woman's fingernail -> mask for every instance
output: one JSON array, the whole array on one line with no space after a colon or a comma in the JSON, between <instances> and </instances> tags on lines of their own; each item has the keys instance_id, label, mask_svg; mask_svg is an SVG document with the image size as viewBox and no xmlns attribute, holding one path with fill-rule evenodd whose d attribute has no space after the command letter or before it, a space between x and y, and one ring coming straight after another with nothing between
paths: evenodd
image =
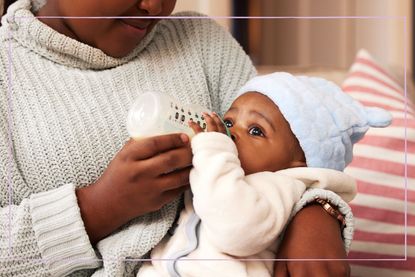
<instances>
[{"instance_id":1,"label":"woman's fingernail","mask_svg":"<svg viewBox=\"0 0 415 277\"><path fill-rule=\"evenodd\" d=\"M180 137L183 143L185 143L189 142L189 138L186 134L182 133L181 135L180 133Z\"/></svg>"}]
</instances>

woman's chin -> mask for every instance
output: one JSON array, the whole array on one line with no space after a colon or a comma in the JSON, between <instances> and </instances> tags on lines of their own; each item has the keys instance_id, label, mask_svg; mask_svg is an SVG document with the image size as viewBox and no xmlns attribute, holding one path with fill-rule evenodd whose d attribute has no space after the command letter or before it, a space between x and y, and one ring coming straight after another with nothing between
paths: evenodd
<instances>
[{"instance_id":1,"label":"woman's chin","mask_svg":"<svg viewBox=\"0 0 415 277\"><path fill-rule=\"evenodd\" d=\"M96 47L100 49L107 55L114 58L123 58L127 56L135 49L137 45L133 45L129 47L121 47L123 46L118 44L111 47L111 45L106 44L108 45L106 45L102 47Z\"/></svg>"}]
</instances>

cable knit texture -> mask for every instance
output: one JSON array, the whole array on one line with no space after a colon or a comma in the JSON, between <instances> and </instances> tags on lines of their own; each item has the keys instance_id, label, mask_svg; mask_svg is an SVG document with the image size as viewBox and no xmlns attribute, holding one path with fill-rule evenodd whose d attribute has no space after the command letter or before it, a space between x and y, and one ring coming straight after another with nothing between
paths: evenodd
<instances>
[{"instance_id":1,"label":"cable knit texture","mask_svg":"<svg viewBox=\"0 0 415 277\"><path fill-rule=\"evenodd\" d=\"M231 35L211 20L204 19L166 20L159 22L150 34L127 57L120 59L109 57L99 50L59 34L35 18L31 11L33 3L29 0L19 0L9 8L7 15L3 17L0 32L0 208L0 276L61 276L71 274L78 276L98 275L115 276L128 276L137 270L139 262L124 262L124 258L140 258L159 242L170 227L176 215L179 199L165 206L160 211L140 217L99 243L96 250L90 244L81 218L75 195L75 188L93 183L101 174L128 137L125 126L126 114L131 103L140 93L150 90L160 91L172 95L184 103L197 103L215 111L224 112L234 98L236 90L255 74L252 64L239 45L232 39ZM187 16L198 14L182 13Z\"/></svg>"}]
</instances>

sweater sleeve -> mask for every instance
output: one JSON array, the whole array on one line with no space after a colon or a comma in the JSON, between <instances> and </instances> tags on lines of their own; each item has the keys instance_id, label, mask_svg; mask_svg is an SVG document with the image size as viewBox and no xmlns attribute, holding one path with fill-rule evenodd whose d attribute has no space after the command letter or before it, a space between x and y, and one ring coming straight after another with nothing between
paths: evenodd
<instances>
[{"instance_id":1,"label":"sweater sleeve","mask_svg":"<svg viewBox=\"0 0 415 277\"><path fill-rule=\"evenodd\" d=\"M69 184L60 188L43 193L33 194L29 199L25 199L18 205L10 205L2 206L0 210L0 276L62 276L78 270L98 267L100 263L90 243L82 222L77 204L73 185Z\"/></svg>"},{"instance_id":2,"label":"sweater sleeve","mask_svg":"<svg viewBox=\"0 0 415 277\"><path fill-rule=\"evenodd\" d=\"M0 249L0 276L62 276L78 270L98 267L100 264L85 230L77 202L74 185L68 184L56 189L31 195L27 192L17 192L18 185L24 182L17 165L8 139L5 116L0 113ZM29 197L21 199L23 193Z\"/></svg>"},{"instance_id":3,"label":"sweater sleeve","mask_svg":"<svg viewBox=\"0 0 415 277\"><path fill-rule=\"evenodd\" d=\"M194 154L193 164L194 168L191 173L191 188L194 195L193 202L195 210L201 219L210 242L222 252L228 254L241 257L256 254L272 245L285 225L294 205L300 198L305 189L304 183L288 176L270 172L263 172L245 176L237 155L236 147L230 138L220 133L210 132L199 134L192 139L192 147Z\"/></svg>"}]
</instances>

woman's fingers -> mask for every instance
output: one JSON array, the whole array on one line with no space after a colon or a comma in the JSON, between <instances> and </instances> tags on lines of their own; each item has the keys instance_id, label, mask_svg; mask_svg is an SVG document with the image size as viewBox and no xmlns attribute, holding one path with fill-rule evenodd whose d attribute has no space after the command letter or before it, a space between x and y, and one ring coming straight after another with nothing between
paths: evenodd
<instances>
[{"instance_id":1,"label":"woman's fingers","mask_svg":"<svg viewBox=\"0 0 415 277\"><path fill-rule=\"evenodd\" d=\"M86 189L77 192L82 214L88 234L93 242L98 241L119 227L135 217L157 210L167 203L166 199L172 200L183 188L188 187L190 166L191 165L192 155L188 137L183 134L173 134L143 139L137 141L129 140L112 160L104 172L97 181ZM108 219L104 222L98 219L103 215ZM164 196L166 191L171 191L168 196Z\"/></svg>"},{"instance_id":2,"label":"woman's fingers","mask_svg":"<svg viewBox=\"0 0 415 277\"><path fill-rule=\"evenodd\" d=\"M162 195L162 200L164 203L168 203L175 199L181 194L185 191L190 188L190 185L188 184L185 185L171 190L165 191Z\"/></svg>"},{"instance_id":3,"label":"woman's fingers","mask_svg":"<svg viewBox=\"0 0 415 277\"><path fill-rule=\"evenodd\" d=\"M133 159L138 160L144 160L155 156L160 153L185 146L190 141L187 135L179 133L176 134L172 134L160 136L146 138L139 140L134 140L130 139L127 143L129 153Z\"/></svg>"},{"instance_id":4,"label":"woman's fingers","mask_svg":"<svg viewBox=\"0 0 415 277\"><path fill-rule=\"evenodd\" d=\"M146 160L137 161L137 171L141 172L143 175L150 176L158 176L164 174L169 173L178 169L186 168L192 164L192 152L190 146L174 149L157 155Z\"/></svg>"},{"instance_id":5,"label":"woman's fingers","mask_svg":"<svg viewBox=\"0 0 415 277\"><path fill-rule=\"evenodd\" d=\"M287 268L287 264L286 261L275 261L274 264L274 277L278 276L279 277L287 277L289 276Z\"/></svg>"},{"instance_id":6,"label":"woman's fingers","mask_svg":"<svg viewBox=\"0 0 415 277\"><path fill-rule=\"evenodd\" d=\"M185 186L189 184L189 176L191 168L189 167L184 169L174 171L170 173L160 176L157 180L157 186L158 184L160 190L165 192L171 190L179 188Z\"/></svg>"}]
</instances>

